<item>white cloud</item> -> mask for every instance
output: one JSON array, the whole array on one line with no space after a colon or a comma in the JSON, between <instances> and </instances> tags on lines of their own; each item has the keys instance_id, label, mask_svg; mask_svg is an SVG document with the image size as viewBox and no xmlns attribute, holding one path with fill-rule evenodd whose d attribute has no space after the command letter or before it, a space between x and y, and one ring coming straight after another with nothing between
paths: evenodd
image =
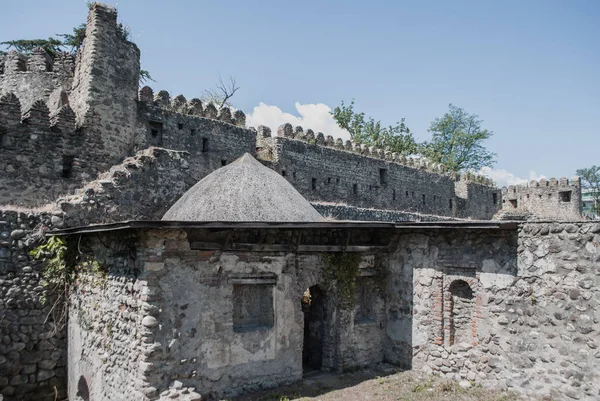
<instances>
[{"instance_id":1,"label":"white cloud","mask_svg":"<svg viewBox=\"0 0 600 401\"><path fill-rule=\"evenodd\" d=\"M529 178L523 178L519 177L508 171L504 169L492 169L488 167L485 167L480 170L480 174L487 176L494 180L498 187L502 187L512 185L527 184L531 180L539 180L542 178L548 178L544 175L538 174L536 171L532 170L529 171Z\"/></svg>"},{"instance_id":2,"label":"white cloud","mask_svg":"<svg viewBox=\"0 0 600 401\"><path fill-rule=\"evenodd\" d=\"M335 138L350 139L349 132L339 127L336 122L330 114L331 108L323 103L313 104L305 104L295 103L295 107L298 115L283 112L279 107L265 104L261 102L258 106L254 107L252 111L246 118L246 125L256 127L260 125L268 126L272 131L272 135L276 135L277 129L282 124L289 123L293 126L300 126L305 130L312 129L315 133L322 132L325 136L330 135Z\"/></svg>"}]
</instances>

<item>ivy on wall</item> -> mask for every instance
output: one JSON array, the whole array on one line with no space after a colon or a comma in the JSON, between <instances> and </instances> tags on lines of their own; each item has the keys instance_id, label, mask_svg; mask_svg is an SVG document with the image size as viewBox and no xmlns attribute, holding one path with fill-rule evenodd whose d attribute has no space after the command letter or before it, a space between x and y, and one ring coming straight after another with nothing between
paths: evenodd
<instances>
[{"instance_id":1,"label":"ivy on wall","mask_svg":"<svg viewBox=\"0 0 600 401\"><path fill-rule=\"evenodd\" d=\"M323 257L325 267L324 272L324 281L329 288L332 284L336 288L342 305L347 306L351 309L354 309L356 281L359 275L359 266L361 259L360 254L343 252L338 253L333 253L325 254Z\"/></svg>"},{"instance_id":2,"label":"ivy on wall","mask_svg":"<svg viewBox=\"0 0 600 401\"><path fill-rule=\"evenodd\" d=\"M45 290L41 298L41 304L46 305L51 304L49 316L51 316L57 330L63 328L66 323L67 318L68 300L73 289L78 280L95 287L105 287L107 280L106 270L101 267L99 262L80 253L76 253L69 248L65 239L57 236L52 236L44 243L30 251L30 255L44 264L41 275Z\"/></svg>"}]
</instances>

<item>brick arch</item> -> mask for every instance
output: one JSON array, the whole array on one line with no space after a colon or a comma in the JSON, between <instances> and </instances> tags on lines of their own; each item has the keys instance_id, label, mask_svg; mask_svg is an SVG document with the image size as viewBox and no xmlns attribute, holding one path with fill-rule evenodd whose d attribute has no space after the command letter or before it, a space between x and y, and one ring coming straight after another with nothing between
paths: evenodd
<instances>
[{"instance_id":1,"label":"brick arch","mask_svg":"<svg viewBox=\"0 0 600 401\"><path fill-rule=\"evenodd\" d=\"M447 341L448 345L462 342L471 343L475 343L476 329L476 298L474 288L474 278L457 278L450 282L446 292L447 330L448 334Z\"/></svg>"},{"instance_id":2,"label":"brick arch","mask_svg":"<svg viewBox=\"0 0 600 401\"><path fill-rule=\"evenodd\" d=\"M476 345L478 341L477 332L477 326L481 311L481 294L479 290L481 285L479 279L479 272L475 269L471 267L444 267L437 285L437 302L435 308L436 320L439 320L439 328L436 333L435 344L451 346L456 343L465 342ZM463 305L462 300L457 298L459 290L467 288L471 290L472 297L470 305L467 309L461 308ZM459 339L456 335L456 322L455 315L458 309L463 309L458 319L460 324ZM462 318L466 313L466 319ZM461 335L466 333L469 335Z\"/></svg>"}]
</instances>

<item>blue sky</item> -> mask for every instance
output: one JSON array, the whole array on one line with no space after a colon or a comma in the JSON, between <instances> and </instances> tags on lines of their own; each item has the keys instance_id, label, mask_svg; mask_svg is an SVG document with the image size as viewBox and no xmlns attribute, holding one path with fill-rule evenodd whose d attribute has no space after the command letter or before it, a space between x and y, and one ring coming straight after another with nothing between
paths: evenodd
<instances>
[{"instance_id":1,"label":"blue sky","mask_svg":"<svg viewBox=\"0 0 600 401\"><path fill-rule=\"evenodd\" d=\"M486 146L498 154L496 169L527 179L533 172L547 176L573 176L576 169L600 163L600 2L595 0L551 1L370 1L366 2L328 1L285 2L281 1L142 1L122 0L116 3L121 21L132 28L133 38L142 51L142 66L149 71L157 82L150 84L155 90L166 89L173 95L182 94L189 98L200 96L205 89L214 85L218 75L235 77L241 88L233 100L234 106L243 110L257 121L280 121L289 112L306 122L305 128L327 129L330 125L319 103L334 108L342 100L356 99L356 108L386 123L393 123L403 117L419 141L429 138L427 129L434 118L442 116L450 102L480 116L494 135ZM86 6L83 0L53 2L32 0L3 3L0 39L45 37L63 32L85 20ZM265 117L266 107L254 109L261 104L272 106Z\"/></svg>"}]
</instances>

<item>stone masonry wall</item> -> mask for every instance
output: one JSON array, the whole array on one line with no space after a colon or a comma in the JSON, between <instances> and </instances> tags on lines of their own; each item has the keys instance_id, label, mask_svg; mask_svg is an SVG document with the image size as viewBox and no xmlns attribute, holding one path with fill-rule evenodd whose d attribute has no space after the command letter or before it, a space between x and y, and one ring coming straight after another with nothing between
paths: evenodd
<instances>
[{"instance_id":1,"label":"stone masonry wall","mask_svg":"<svg viewBox=\"0 0 600 401\"><path fill-rule=\"evenodd\" d=\"M149 146L154 146L181 151L189 152L190 173L199 180L213 171L234 161L246 153L255 154L256 136L255 132L244 127L245 116L238 121L243 125L239 126L231 118L218 120L216 115L210 116L204 112L201 104L195 104L196 108L191 109L184 97L181 103L176 103L167 109L160 101L145 101L139 103L135 145L135 149L143 149Z\"/></svg>"},{"instance_id":2,"label":"stone masonry wall","mask_svg":"<svg viewBox=\"0 0 600 401\"><path fill-rule=\"evenodd\" d=\"M501 191L495 188L468 180L466 176L461 176L455 183L455 191L457 198L454 214L455 217L460 218L485 219L490 219L502 206L502 195Z\"/></svg>"},{"instance_id":3,"label":"stone masonry wall","mask_svg":"<svg viewBox=\"0 0 600 401\"><path fill-rule=\"evenodd\" d=\"M468 217L476 219L489 219L500 207L500 190L486 185L465 185L465 192L463 196L455 187L456 178L448 175L440 174L439 167L413 164L420 163L411 159L412 166L401 164L409 161L399 162L388 153L381 154L382 150L375 149L357 153L354 147L350 149L342 143L334 143L332 139L314 144L303 136L301 141L293 136L270 137L270 132L263 127L259 127L257 138L258 156L265 160L272 161L273 168L285 177L304 197L313 202L327 202L347 204L356 207L407 211L405 212L445 216ZM466 196L483 192L482 196L475 201L469 202ZM492 195L496 193L496 205ZM286 125L279 128L285 132Z\"/></svg>"},{"instance_id":4,"label":"stone masonry wall","mask_svg":"<svg viewBox=\"0 0 600 401\"><path fill-rule=\"evenodd\" d=\"M414 267L414 320L413 339L415 367L440 372L447 377L479 381L492 387L507 388L530 395L550 397L557 400L576 399L596 399L600 394L599 382L600 354L598 347L599 318L598 314L600 265L600 225L596 223L525 223L519 231L517 248L516 239L506 235L497 238L471 239L469 248L461 251L469 267L461 270L456 262L445 263L441 253L447 245L432 237L422 242L424 258L411 256L418 249L409 246L410 258L406 260ZM460 308L455 308L456 292L452 292L451 283L458 280L466 281L473 293L474 309L469 313L472 322L471 341L452 342L452 323L465 317L454 316Z\"/></svg>"},{"instance_id":5,"label":"stone masonry wall","mask_svg":"<svg viewBox=\"0 0 600 401\"><path fill-rule=\"evenodd\" d=\"M384 304L375 274L382 259L374 254L364 254L360 263L362 293L357 293L354 311L339 307L336 292L323 278L325 260L318 252L305 251L301 253L267 250L271 247L296 248L299 234L289 230L238 230L235 234L228 231L174 230L145 230L132 244L126 232L84 236L78 242L80 248L108 267L106 284L95 289L81 286L76 295L74 317L83 311L91 315L86 319L72 318L69 331L70 357L75 358L74 370L69 366L72 383L68 393L72 396L76 393L75 380L84 375L89 390L99 399L153 399L178 394L177 388L209 395L228 396L296 381L302 377L303 318L300 301L306 288L319 284L328 295L327 339L323 342L323 369L342 370L383 361L384 350ZM239 307L252 309L252 303L269 297L270 292L273 298L261 308L267 309L272 302L273 321L263 320L262 326L239 326ZM303 241L309 246L322 243L322 237L337 243L347 238L346 232L303 231ZM260 297L245 298L239 287L263 291ZM243 244L264 247L259 253L241 249ZM375 233L365 233L355 236L361 244ZM123 383L123 370L133 372L129 383ZM216 243L226 244L223 250L214 249ZM135 254L135 270L128 260ZM109 352L105 344L117 347ZM266 319L269 313L261 309ZM108 384L101 388L101 380Z\"/></svg>"},{"instance_id":6,"label":"stone masonry wall","mask_svg":"<svg viewBox=\"0 0 600 401\"><path fill-rule=\"evenodd\" d=\"M147 388L144 381L144 356L153 353L152 345L143 329L142 320L151 305L148 301L150 296L146 279L135 260L135 254L131 252L135 238L130 235L122 234L116 236L99 236L90 243L83 241L80 245L82 254L81 263L89 262L89 267L80 267L75 287L70 299L68 336L69 346L69 386L68 393L71 399L75 399L79 396L88 395L85 399L102 400L144 400L146 396L156 394L155 390ZM94 253L87 253L93 248ZM97 264L94 268L92 262Z\"/></svg>"},{"instance_id":7,"label":"stone masonry wall","mask_svg":"<svg viewBox=\"0 0 600 401\"><path fill-rule=\"evenodd\" d=\"M84 42L77 54L75 72L70 99L70 103L77 117L77 127L84 127L102 143L106 168L119 161L131 152L133 147L137 108L137 91L139 86L140 52L136 45L123 37L123 27L117 24L117 14L115 8L99 3L91 3L88 17Z\"/></svg>"},{"instance_id":8,"label":"stone masonry wall","mask_svg":"<svg viewBox=\"0 0 600 401\"><path fill-rule=\"evenodd\" d=\"M0 197L0 204L9 204L21 206L38 206L54 201L57 197L71 192L93 177L104 162L100 148L96 142L88 136L75 128L75 116L69 105L65 105L51 113L45 103L39 100L22 113L20 101L13 93L0 97Z\"/></svg>"},{"instance_id":9,"label":"stone masonry wall","mask_svg":"<svg viewBox=\"0 0 600 401\"><path fill-rule=\"evenodd\" d=\"M505 214L509 216L520 213L527 212L534 216L534 218L544 220L551 219L567 221L572 220L579 220L582 218L581 211L582 200L580 178L576 177L570 180L564 177L559 180L555 178L548 180L542 179L538 182L533 180L527 185L519 185L502 188L502 209L498 216Z\"/></svg>"},{"instance_id":10,"label":"stone masonry wall","mask_svg":"<svg viewBox=\"0 0 600 401\"><path fill-rule=\"evenodd\" d=\"M65 329L55 320L51 311L53 299L43 302L44 289L41 278L42 264L30 256L29 252L43 240L44 230L63 227L61 212L23 213L14 211L0 210L0 395L4 396L4 401L55 400L55 395L61 398L66 395L66 342Z\"/></svg>"},{"instance_id":11,"label":"stone masonry wall","mask_svg":"<svg viewBox=\"0 0 600 401\"><path fill-rule=\"evenodd\" d=\"M96 180L90 182L71 196L63 197L57 200L56 207L66 213L65 222L69 227L128 220L160 220L164 214L180 196L196 183L196 179L190 173L188 152L178 152L160 148L150 147L114 166Z\"/></svg>"},{"instance_id":12,"label":"stone masonry wall","mask_svg":"<svg viewBox=\"0 0 600 401\"><path fill-rule=\"evenodd\" d=\"M68 53L59 53L54 59L48 54L40 47L29 57L11 50L3 59L0 55L0 96L13 92L20 100L24 109L29 109L36 101L41 100L50 105L59 106L61 92L68 96L72 84L74 64L73 56Z\"/></svg>"},{"instance_id":13,"label":"stone masonry wall","mask_svg":"<svg viewBox=\"0 0 600 401\"><path fill-rule=\"evenodd\" d=\"M44 233L52 229L133 218L146 219L159 219L167 208L195 182L187 173L186 153L150 148L116 166L99 180L90 183L76 195L61 199L56 205L50 204L41 209L24 212L9 210L0 210L0 341L0 393L8 400L55 400L54 387L61 398L66 392L66 361L65 328L55 328L51 319L47 321L51 305L42 305L41 301L44 291L40 275L44 267L42 263L31 258L28 252L43 241ZM107 280L108 287L122 289L125 284L121 279ZM85 297L92 296L103 299L109 292L80 294ZM97 313L98 306L94 302L89 313ZM79 318L79 308L72 311L74 318ZM118 263L118 271L130 269ZM87 367L86 372L95 372L93 368ZM102 347L111 347L103 342ZM152 195L142 195L146 191ZM77 380L72 379L77 386Z\"/></svg>"}]
</instances>

